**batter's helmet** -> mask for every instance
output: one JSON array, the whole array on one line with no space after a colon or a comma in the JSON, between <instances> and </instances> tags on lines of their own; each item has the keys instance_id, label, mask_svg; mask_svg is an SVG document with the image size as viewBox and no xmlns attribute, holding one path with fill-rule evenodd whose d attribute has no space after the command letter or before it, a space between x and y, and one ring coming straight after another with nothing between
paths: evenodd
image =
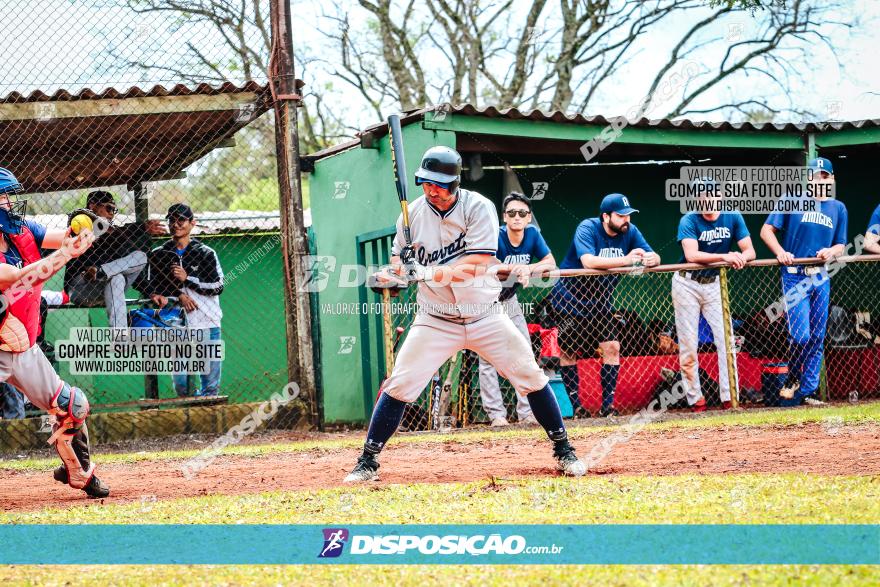
<instances>
[{"instance_id":1,"label":"batter's helmet","mask_svg":"<svg viewBox=\"0 0 880 587\"><path fill-rule=\"evenodd\" d=\"M460 154L453 149L443 146L436 146L428 149L423 156L419 169L415 172L416 184L431 183L438 185L455 194L460 184L462 161Z\"/></svg>"},{"instance_id":2,"label":"batter's helmet","mask_svg":"<svg viewBox=\"0 0 880 587\"><path fill-rule=\"evenodd\" d=\"M23 191L22 186L12 172L4 168L0 168L0 196L5 196L9 203L8 206L2 205L6 202L0 202L0 231L9 234L21 234L25 214L27 201L24 199L19 199L16 195Z\"/></svg>"}]
</instances>

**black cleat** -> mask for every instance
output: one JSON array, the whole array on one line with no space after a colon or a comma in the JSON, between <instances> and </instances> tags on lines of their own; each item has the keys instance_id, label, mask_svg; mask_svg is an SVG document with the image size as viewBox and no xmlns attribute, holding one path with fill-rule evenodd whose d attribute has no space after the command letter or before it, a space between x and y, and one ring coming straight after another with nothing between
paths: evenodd
<instances>
[{"instance_id":1,"label":"black cleat","mask_svg":"<svg viewBox=\"0 0 880 587\"><path fill-rule=\"evenodd\" d=\"M109 495L110 490L97 476L92 476L91 480L82 490L91 498L104 498ZM53 475L54 479L59 482L65 484L69 484L69 479L67 471L63 464L54 470Z\"/></svg>"},{"instance_id":2,"label":"black cleat","mask_svg":"<svg viewBox=\"0 0 880 587\"><path fill-rule=\"evenodd\" d=\"M54 479L59 482L63 484L68 484L69 480L68 474L66 469L63 464L54 470L53 475Z\"/></svg>"},{"instance_id":3,"label":"black cleat","mask_svg":"<svg viewBox=\"0 0 880 587\"><path fill-rule=\"evenodd\" d=\"M362 456L358 460L357 464L350 474L345 477L344 482L349 483L358 483L368 481L375 481L379 479L378 470L379 464L375 458Z\"/></svg>"},{"instance_id":4,"label":"black cleat","mask_svg":"<svg viewBox=\"0 0 880 587\"><path fill-rule=\"evenodd\" d=\"M601 417L613 417L620 416L620 412L614 408L608 408L607 410L605 409L600 410L599 415Z\"/></svg>"},{"instance_id":5,"label":"black cleat","mask_svg":"<svg viewBox=\"0 0 880 587\"><path fill-rule=\"evenodd\" d=\"M569 447L565 450L555 450L554 455L557 461L557 466L564 476L582 477L587 471L586 464L577 457L573 448Z\"/></svg>"},{"instance_id":6,"label":"black cleat","mask_svg":"<svg viewBox=\"0 0 880 587\"><path fill-rule=\"evenodd\" d=\"M100 479L93 475L89 483L82 490L91 498L104 498L110 495L110 488L103 483Z\"/></svg>"}]
</instances>

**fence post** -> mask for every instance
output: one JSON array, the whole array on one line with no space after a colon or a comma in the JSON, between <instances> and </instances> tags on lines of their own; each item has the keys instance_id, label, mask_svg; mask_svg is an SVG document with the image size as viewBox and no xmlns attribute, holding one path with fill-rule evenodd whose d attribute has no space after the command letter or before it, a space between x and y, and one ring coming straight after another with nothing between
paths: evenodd
<instances>
[{"instance_id":1,"label":"fence post","mask_svg":"<svg viewBox=\"0 0 880 587\"><path fill-rule=\"evenodd\" d=\"M734 409L738 407L738 385L737 368L734 353L735 344L732 329L732 322L731 318L729 297L727 267L722 267L719 272L720 285L725 348L725 357L728 367L728 375L731 397L731 405Z\"/></svg>"},{"instance_id":2,"label":"fence post","mask_svg":"<svg viewBox=\"0 0 880 587\"><path fill-rule=\"evenodd\" d=\"M310 296L298 294L298 287L305 277L304 256L310 254L304 224L300 177L299 145L297 122L297 108L301 100L294 76L290 0L271 0L271 9L273 50L270 59L269 81L274 99L276 152L281 226L282 258L284 264L288 378L299 385L303 399L308 409L307 417L312 425L318 425L318 413L316 393L310 307Z\"/></svg>"}]
</instances>

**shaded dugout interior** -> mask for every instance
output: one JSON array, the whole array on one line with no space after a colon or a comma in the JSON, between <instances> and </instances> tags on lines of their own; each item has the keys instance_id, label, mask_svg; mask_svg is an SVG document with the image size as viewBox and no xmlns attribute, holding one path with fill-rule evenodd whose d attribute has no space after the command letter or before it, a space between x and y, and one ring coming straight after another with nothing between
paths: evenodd
<instances>
[{"instance_id":1,"label":"shaded dugout interior","mask_svg":"<svg viewBox=\"0 0 880 587\"><path fill-rule=\"evenodd\" d=\"M503 164L511 165L526 195L532 196L535 184L546 184L545 197L532 203L536 218L557 262L565 255L579 221L597 215L600 198L611 192L623 192L641 212L632 218L665 263L678 263L681 251L675 237L681 215L677 204L664 199L665 180L678 177L681 165L803 165L810 156L830 157L835 167L838 197L849 208L849 239L865 230L871 213L880 201L870 170L880 149L880 120L779 125L715 123L642 119L621 129L618 137L587 164L580 147L610 127L610 121L602 117L566 116L562 114L447 105L416 111L402 117L410 200L422 194L412 177L422 154L429 146L444 145L457 149L463 156L465 171L461 186L481 192L499 206L507 185ZM339 287L339 282L356 283L356 272L345 265L387 262L389 236L400 210L392 177L386 125L378 124L365 129L359 138L305 157L304 169L311 171L311 205L316 254L321 257L326 281L318 288L317 321L325 423L366 421L384 371L380 316L364 316L360 304L378 302L380 298L363 287ZM757 235L767 215L745 215L760 259L772 256Z\"/></svg>"}]
</instances>

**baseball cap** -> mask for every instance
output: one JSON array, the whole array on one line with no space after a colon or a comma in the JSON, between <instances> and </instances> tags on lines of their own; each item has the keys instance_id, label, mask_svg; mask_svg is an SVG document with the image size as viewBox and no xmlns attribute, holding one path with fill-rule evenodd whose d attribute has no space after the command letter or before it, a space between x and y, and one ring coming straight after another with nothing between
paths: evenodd
<instances>
[{"instance_id":1,"label":"baseball cap","mask_svg":"<svg viewBox=\"0 0 880 587\"><path fill-rule=\"evenodd\" d=\"M814 172L823 171L828 173L832 175L834 174L833 167L831 161L826 158L820 157L809 160L808 168Z\"/></svg>"},{"instance_id":2,"label":"baseball cap","mask_svg":"<svg viewBox=\"0 0 880 587\"><path fill-rule=\"evenodd\" d=\"M87 206L94 205L98 205L110 203L115 203L115 197L111 192L100 190L88 192L86 204Z\"/></svg>"},{"instance_id":3,"label":"baseball cap","mask_svg":"<svg viewBox=\"0 0 880 587\"><path fill-rule=\"evenodd\" d=\"M181 203L177 203L170 206L166 215L166 219L177 218L184 218L190 220L194 218L194 214L192 210L188 205Z\"/></svg>"},{"instance_id":4,"label":"baseball cap","mask_svg":"<svg viewBox=\"0 0 880 587\"><path fill-rule=\"evenodd\" d=\"M628 215L639 212L639 210L632 208L628 198L622 194L618 193L612 193L604 197L599 208L601 213L610 213L615 212L621 215Z\"/></svg>"}]
</instances>

